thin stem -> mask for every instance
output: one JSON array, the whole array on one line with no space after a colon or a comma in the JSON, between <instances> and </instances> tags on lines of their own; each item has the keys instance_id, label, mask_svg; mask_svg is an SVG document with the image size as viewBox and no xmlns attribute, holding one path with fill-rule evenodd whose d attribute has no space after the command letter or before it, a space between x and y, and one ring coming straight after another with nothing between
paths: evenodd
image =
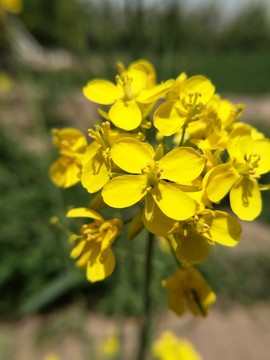
<instances>
[{"instance_id":1,"label":"thin stem","mask_svg":"<svg viewBox=\"0 0 270 360\"><path fill-rule=\"evenodd\" d=\"M149 358L147 355L149 342L151 323L151 308L152 302L150 290L150 284L152 276L152 265L153 255L154 235L150 233L148 235L148 239L146 252L145 271L145 277L144 281L143 298L144 304L143 312L140 324L139 343L138 349L137 360L145 360Z\"/></svg>"}]
</instances>

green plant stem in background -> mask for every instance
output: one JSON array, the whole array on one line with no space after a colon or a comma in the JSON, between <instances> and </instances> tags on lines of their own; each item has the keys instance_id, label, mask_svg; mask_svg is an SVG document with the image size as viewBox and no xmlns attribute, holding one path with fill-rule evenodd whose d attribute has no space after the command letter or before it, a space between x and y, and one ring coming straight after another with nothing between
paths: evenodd
<instances>
[{"instance_id":1,"label":"green plant stem in background","mask_svg":"<svg viewBox=\"0 0 270 360\"><path fill-rule=\"evenodd\" d=\"M142 316L140 320L140 327L138 349L137 360L145 360L147 359L150 334L151 322L152 318L151 313L151 305L152 305L150 288L152 275L153 246L154 244L154 235L148 232L145 266L145 279L143 293L143 312Z\"/></svg>"}]
</instances>

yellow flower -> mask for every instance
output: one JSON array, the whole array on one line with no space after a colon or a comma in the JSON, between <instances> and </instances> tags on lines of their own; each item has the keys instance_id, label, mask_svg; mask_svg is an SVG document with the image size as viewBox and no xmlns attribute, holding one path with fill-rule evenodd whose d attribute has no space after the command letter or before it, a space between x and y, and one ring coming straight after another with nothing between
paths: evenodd
<instances>
[{"instance_id":1,"label":"yellow flower","mask_svg":"<svg viewBox=\"0 0 270 360\"><path fill-rule=\"evenodd\" d=\"M66 188L70 187L74 185L80 181L81 170L82 166L81 160L87 146L87 142L85 137L79 130L71 128L66 128L59 130L53 130L53 142L59 149L60 154L60 158L53 163L50 168L50 175L51 179L57 186Z\"/></svg>"},{"instance_id":2,"label":"yellow flower","mask_svg":"<svg viewBox=\"0 0 270 360\"><path fill-rule=\"evenodd\" d=\"M67 217L84 217L93 219L93 223L84 224L81 228L80 235L72 235L70 239L74 247L70 255L72 258L77 259L76 266L86 269L87 279L91 282L101 281L112 274L115 266L115 259L111 249L111 246L119 234L123 226L122 220L118 219L104 220L103 217L94 211L88 208L75 208L77 209L72 209L67 213Z\"/></svg>"},{"instance_id":3,"label":"yellow flower","mask_svg":"<svg viewBox=\"0 0 270 360\"><path fill-rule=\"evenodd\" d=\"M206 105L204 113L200 120L201 121L195 121L190 123L187 131L190 138L200 140L213 136L217 138L223 138L228 135L228 131L235 122L241 115L244 107L242 104L236 104L236 105L225 99L223 99L215 93Z\"/></svg>"},{"instance_id":4,"label":"yellow flower","mask_svg":"<svg viewBox=\"0 0 270 360\"><path fill-rule=\"evenodd\" d=\"M111 156L110 152L112 146L119 138L128 136L142 138L142 134L135 135L137 134L124 133L114 130L110 130L110 124L107 120L100 125L96 125L95 130L91 129L88 130L89 136L95 140L93 143L88 146L82 159L82 174L81 179L82 185L86 188L89 193L94 193L100 190L108 181L112 175L113 167L111 160Z\"/></svg>"},{"instance_id":5,"label":"yellow flower","mask_svg":"<svg viewBox=\"0 0 270 360\"><path fill-rule=\"evenodd\" d=\"M204 181L206 186L208 196L211 201L218 203L225 195L229 193L230 199L230 204L233 211L240 219L250 221L255 219L261 213L262 207L262 201L258 181L261 175L270 171L269 152L270 154L270 140L262 138L251 139L251 131L248 127L246 131L240 127L231 133L230 138L228 142L227 149L229 156L227 163L221 164L215 167L207 173Z\"/></svg>"},{"instance_id":6,"label":"yellow flower","mask_svg":"<svg viewBox=\"0 0 270 360\"><path fill-rule=\"evenodd\" d=\"M12 80L6 72L2 71L0 71L0 93L4 93L7 92L12 89L13 84Z\"/></svg>"},{"instance_id":7,"label":"yellow flower","mask_svg":"<svg viewBox=\"0 0 270 360\"><path fill-rule=\"evenodd\" d=\"M158 147L156 153L151 145L139 141L133 138L122 138L115 143L111 150L112 161L120 168L127 172L128 174L118 176L110 180L104 187L102 191L102 195L105 202L110 206L116 208L123 208L131 206L135 204L145 197L145 212L146 218L151 218L153 214L155 203L160 208L162 212L173 219L182 220L194 215L196 207L196 203L182 190L180 185L188 184L199 176L204 167L204 162L200 155L193 149L188 147L177 148L169 152L164 157L161 147Z\"/></svg>"},{"instance_id":8,"label":"yellow flower","mask_svg":"<svg viewBox=\"0 0 270 360\"><path fill-rule=\"evenodd\" d=\"M212 83L205 77L198 75L180 81L179 86L179 92L176 97L169 100L160 105L155 112L153 117L154 125L164 136L169 136L174 134L184 128L190 123L201 119L205 106L214 94L215 89Z\"/></svg>"},{"instance_id":9,"label":"yellow flower","mask_svg":"<svg viewBox=\"0 0 270 360\"><path fill-rule=\"evenodd\" d=\"M149 104L152 106L158 99L165 95L168 90L173 84L173 80L169 80L163 84L155 85L155 72L152 64L144 60L131 63L127 70L124 68L123 64L119 63L119 75L116 76L116 84L104 79L97 79L90 81L83 89L83 94L90 100L98 104L105 105L111 105L110 109L108 113L108 117L113 124L117 127L128 131L135 129L140 125L145 115L145 110L149 110Z\"/></svg>"},{"instance_id":10,"label":"yellow flower","mask_svg":"<svg viewBox=\"0 0 270 360\"><path fill-rule=\"evenodd\" d=\"M45 357L43 360L61 360L59 356L53 353L51 353L46 356Z\"/></svg>"},{"instance_id":11,"label":"yellow flower","mask_svg":"<svg viewBox=\"0 0 270 360\"><path fill-rule=\"evenodd\" d=\"M8 12L16 14L21 12L23 7L23 5L22 0L0 0L0 18L5 14L3 13Z\"/></svg>"},{"instance_id":12,"label":"yellow flower","mask_svg":"<svg viewBox=\"0 0 270 360\"><path fill-rule=\"evenodd\" d=\"M161 360L203 360L201 356L199 355L190 342L185 339L179 339L172 331L166 331L161 334L160 338L155 341L152 348L152 351L156 359Z\"/></svg>"},{"instance_id":13,"label":"yellow flower","mask_svg":"<svg viewBox=\"0 0 270 360\"><path fill-rule=\"evenodd\" d=\"M156 207L152 219L148 221L143 215L142 219L143 223L147 230L158 236L164 237L174 245L176 256L182 264L189 265L200 263L206 260L210 253L211 247L215 245L216 243L225 246L232 247L237 245L240 239L242 230L238 221L224 211L216 210L216 211L205 209L184 221L177 221L167 217Z\"/></svg>"},{"instance_id":14,"label":"yellow flower","mask_svg":"<svg viewBox=\"0 0 270 360\"><path fill-rule=\"evenodd\" d=\"M111 358L111 357L116 355L119 351L120 347L119 337L115 334L112 334L108 336L103 340L98 343L98 349L100 353L105 355L106 359L107 357Z\"/></svg>"},{"instance_id":15,"label":"yellow flower","mask_svg":"<svg viewBox=\"0 0 270 360\"><path fill-rule=\"evenodd\" d=\"M82 178L81 176L82 185L86 188L89 193L94 193L101 189L110 178L111 170L110 149L114 140L113 140L116 134L110 131L110 126L109 122L103 122L101 126L96 125L96 130L89 129L89 136L95 140L93 143L88 146L83 157L82 162Z\"/></svg>"},{"instance_id":16,"label":"yellow flower","mask_svg":"<svg viewBox=\"0 0 270 360\"><path fill-rule=\"evenodd\" d=\"M242 230L240 224L231 216L225 212L218 210L214 211L210 210L204 210L203 212L199 213L182 223L182 227L181 230L177 229L173 235L177 245L175 250L178 260L183 264L191 265L205 261L209 255L212 246L216 243L225 246L232 247L237 245L240 239Z\"/></svg>"},{"instance_id":17,"label":"yellow flower","mask_svg":"<svg viewBox=\"0 0 270 360\"><path fill-rule=\"evenodd\" d=\"M186 310L190 311L196 316L206 316L208 308L216 301L216 296L205 280L199 272L195 269L191 267L184 267L180 268L177 268L172 276L162 281L163 286L167 289L168 295L168 307L172 310L179 316L183 315Z\"/></svg>"}]
</instances>

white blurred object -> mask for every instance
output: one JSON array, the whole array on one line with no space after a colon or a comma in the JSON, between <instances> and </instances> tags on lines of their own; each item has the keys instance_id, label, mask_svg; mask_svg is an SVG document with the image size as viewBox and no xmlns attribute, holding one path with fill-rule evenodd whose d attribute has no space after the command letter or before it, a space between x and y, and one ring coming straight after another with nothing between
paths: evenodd
<instances>
[{"instance_id":1,"label":"white blurred object","mask_svg":"<svg viewBox=\"0 0 270 360\"><path fill-rule=\"evenodd\" d=\"M45 48L41 45L38 42L19 19L11 16L8 16L5 20L5 24L9 37L11 50L13 55L21 64L33 70L44 71L56 71L72 67L75 63L75 59L68 51L61 49L50 50Z\"/></svg>"}]
</instances>

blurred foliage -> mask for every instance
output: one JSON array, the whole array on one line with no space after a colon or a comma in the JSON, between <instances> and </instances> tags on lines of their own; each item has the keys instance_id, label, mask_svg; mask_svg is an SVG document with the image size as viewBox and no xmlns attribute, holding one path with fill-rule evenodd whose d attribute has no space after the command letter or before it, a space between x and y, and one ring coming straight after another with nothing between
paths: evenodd
<instances>
[{"instance_id":1,"label":"blurred foliage","mask_svg":"<svg viewBox=\"0 0 270 360\"><path fill-rule=\"evenodd\" d=\"M231 19L223 20L222 9L215 3L209 3L188 11L181 1L174 0L164 3L159 1L151 6L144 7L142 0L132 1L126 0L122 7L111 1L105 1L61 0L49 2L45 0L25 0L24 11L20 16L26 26L43 45L63 47L75 51L107 51L111 49L124 50L136 56L143 48L158 53L170 50L205 49L214 49L220 51L244 51L258 49L269 49L270 37L270 25L268 13L263 3L251 4L238 13L231 15Z\"/></svg>"},{"instance_id":2,"label":"blurred foliage","mask_svg":"<svg viewBox=\"0 0 270 360\"><path fill-rule=\"evenodd\" d=\"M219 40L219 47L225 50L236 49L245 51L249 51L261 49L268 50L270 42L270 33L269 14L267 10L263 5L259 4L252 4L251 2L251 6L244 9L230 24L222 33Z\"/></svg>"},{"instance_id":3,"label":"blurred foliage","mask_svg":"<svg viewBox=\"0 0 270 360\"><path fill-rule=\"evenodd\" d=\"M21 16L21 18L28 29L37 39L42 44L51 47L63 47L71 49L69 50L80 51L86 48L87 43L88 19L82 7L76 1L68 0L46 1L48 0L24 0L24 10Z\"/></svg>"}]
</instances>

